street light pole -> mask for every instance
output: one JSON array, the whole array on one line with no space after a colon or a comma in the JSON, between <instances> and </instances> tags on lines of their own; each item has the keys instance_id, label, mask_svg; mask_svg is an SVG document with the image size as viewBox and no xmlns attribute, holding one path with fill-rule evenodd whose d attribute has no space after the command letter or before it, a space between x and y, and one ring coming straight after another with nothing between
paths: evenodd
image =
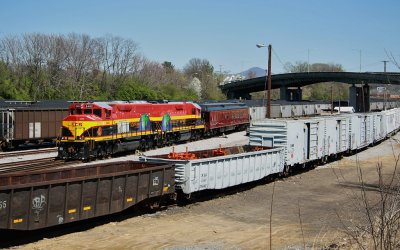
<instances>
[{"instance_id":1,"label":"street light pole","mask_svg":"<svg viewBox=\"0 0 400 250\"><path fill-rule=\"evenodd\" d=\"M267 118L271 118L271 83L272 82L271 75L271 56L272 46L270 43L268 46L268 91L267 108Z\"/></svg>"},{"instance_id":2,"label":"street light pole","mask_svg":"<svg viewBox=\"0 0 400 250\"><path fill-rule=\"evenodd\" d=\"M271 118L271 88L272 82L271 69L271 60L272 46L270 43L268 46L268 65L265 88L264 89L263 106L264 108L265 90L268 89L267 96L267 115L266 113L267 118ZM266 45L262 44L256 44L257 49L258 48L267 47Z\"/></svg>"}]
</instances>

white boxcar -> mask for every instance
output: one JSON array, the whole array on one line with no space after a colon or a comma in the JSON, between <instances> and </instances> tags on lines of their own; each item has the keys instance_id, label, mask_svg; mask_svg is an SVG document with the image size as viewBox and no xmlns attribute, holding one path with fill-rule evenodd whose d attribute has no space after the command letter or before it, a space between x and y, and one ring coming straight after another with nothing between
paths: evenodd
<instances>
[{"instance_id":1,"label":"white boxcar","mask_svg":"<svg viewBox=\"0 0 400 250\"><path fill-rule=\"evenodd\" d=\"M304 105L291 105L292 113L292 117L298 117L303 116L303 108L302 106Z\"/></svg>"},{"instance_id":2,"label":"white boxcar","mask_svg":"<svg viewBox=\"0 0 400 250\"><path fill-rule=\"evenodd\" d=\"M190 160L179 160L145 156L140 158L141 161L170 163L175 164L176 182L177 188L182 189L183 193L188 194L202 190L213 189L221 189L241 184L259 180L269 175L283 172L284 168L283 149L280 148L234 154L222 156Z\"/></svg>"},{"instance_id":3,"label":"white boxcar","mask_svg":"<svg viewBox=\"0 0 400 250\"><path fill-rule=\"evenodd\" d=\"M249 107L249 111L251 119L251 121L255 121L265 119L266 117L266 107Z\"/></svg>"},{"instance_id":4,"label":"white boxcar","mask_svg":"<svg viewBox=\"0 0 400 250\"><path fill-rule=\"evenodd\" d=\"M314 115L316 114L315 105L316 104L311 104L307 105L303 105L303 115L306 116Z\"/></svg>"},{"instance_id":5,"label":"white boxcar","mask_svg":"<svg viewBox=\"0 0 400 250\"><path fill-rule=\"evenodd\" d=\"M284 147L285 151L285 161L288 166L292 166L296 164L302 164L313 160L324 159L329 156L333 156L345 152L349 149L349 116L323 116L300 119L266 119L262 121L254 122L250 128L249 139L251 145L260 146Z\"/></svg>"},{"instance_id":6,"label":"white boxcar","mask_svg":"<svg viewBox=\"0 0 400 250\"><path fill-rule=\"evenodd\" d=\"M276 117L280 117L282 116L281 111L281 105L277 104L279 105L271 105L271 117L278 118ZM266 115L264 118L265 120Z\"/></svg>"},{"instance_id":7,"label":"white boxcar","mask_svg":"<svg viewBox=\"0 0 400 250\"><path fill-rule=\"evenodd\" d=\"M281 105L281 117L292 117L292 106L290 105Z\"/></svg>"},{"instance_id":8,"label":"white boxcar","mask_svg":"<svg viewBox=\"0 0 400 250\"><path fill-rule=\"evenodd\" d=\"M331 105L329 104L315 104L314 107L315 105L315 110L316 114L321 114L322 112L326 110L330 110L331 109Z\"/></svg>"},{"instance_id":9,"label":"white boxcar","mask_svg":"<svg viewBox=\"0 0 400 250\"><path fill-rule=\"evenodd\" d=\"M350 114L346 116L349 118L349 149L353 150L360 149L366 147L376 141L380 134L386 134L382 129L382 122L379 117L378 113L374 114L370 113L358 113L356 114Z\"/></svg>"},{"instance_id":10,"label":"white boxcar","mask_svg":"<svg viewBox=\"0 0 400 250\"><path fill-rule=\"evenodd\" d=\"M280 105L282 104L271 104L271 118L288 118L293 117L310 116L320 114L325 110L330 110L330 104L286 104ZM266 118L266 107L258 106L249 107L249 112L253 121L261 120Z\"/></svg>"},{"instance_id":11,"label":"white boxcar","mask_svg":"<svg viewBox=\"0 0 400 250\"><path fill-rule=\"evenodd\" d=\"M349 117L342 115L338 116L328 116L324 117L325 123L325 139L327 143L327 156L333 156L339 153L342 153L348 150L349 146L349 140L348 142L349 134Z\"/></svg>"},{"instance_id":12,"label":"white boxcar","mask_svg":"<svg viewBox=\"0 0 400 250\"><path fill-rule=\"evenodd\" d=\"M349 116L349 129L350 133L349 138L349 146L350 150L354 150L358 149L362 147L361 140L361 132L360 134L361 128L361 116L360 116L356 114L352 114L350 115Z\"/></svg>"},{"instance_id":13,"label":"white boxcar","mask_svg":"<svg viewBox=\"0 0 400 250\"><path fill-rule=\"evenodd\" d=\"M396 130L399 126L398 120L399 122L399 118L398 114L399 114L398 109L392 109L390 110L383 111L381 112L385 115L383 116L386 132L386 134L389 135L396 131Z\"/></svg>"},{"instance_id":14,"label":"white boxcar","mask_svg":"<svg viewBox=\"0 0 400 250\"><path fill-rule=\"evenodd\" d=\"M376 113L372 113L373 121L373 141L376 142L380 141L385 138L386 134L384 129L384 125L383 120L384 113L380 112Z\"/></svg>"},{"instance_id":15,"label":"white boxcar","mask_svg":"<svg viewBox=\"0 0 400 250\"><path fill-rule=\"evenodd\" d=\"M308 119L266 119L262 121L255 122L250 128L250 137L249 135L250 144L256 146L267 146L280 147L284 148L285 157L285 161L288 166L305 163L309 161L318 159L323 157L327 149L327 145L324 140L325 126L324 119L318 118L310 118Z\"/></svg>"}]
</instances>

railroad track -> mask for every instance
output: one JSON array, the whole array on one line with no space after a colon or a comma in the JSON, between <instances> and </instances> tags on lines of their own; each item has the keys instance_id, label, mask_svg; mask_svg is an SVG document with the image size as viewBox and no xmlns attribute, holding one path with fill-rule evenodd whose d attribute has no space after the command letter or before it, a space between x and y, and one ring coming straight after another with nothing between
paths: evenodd
<instances>
[{"instance_id":1,"label":"railroad track","mask_svg":"<svg viewBox=\"0 0 400 250\"><path fill-rule=\"evenodd\" d=\"M37 154L46 153L50 153L57 152L57 148L55 147L52 148L38 149L36 149L24 150L8 152L1 152L0 155L0 159L3 158L13 157L18 156L30 155Z\"/></svg>"},{"instance_id":2,"label":"railroad track","mask_svg":"<svg viewBox=\"0 0 400 250\"><path fill-rule=\"evenodd\" d=\"M47 158L38 159L32 160L22 161L16 162L12 162L0 164L0 175L2 174L16 172L23 172L39 170L58 167L71 165L76 163L80 161L70 161L66 162L62 160L57 160L53 157L49 157Z\"/></svg>"}]
</instances>

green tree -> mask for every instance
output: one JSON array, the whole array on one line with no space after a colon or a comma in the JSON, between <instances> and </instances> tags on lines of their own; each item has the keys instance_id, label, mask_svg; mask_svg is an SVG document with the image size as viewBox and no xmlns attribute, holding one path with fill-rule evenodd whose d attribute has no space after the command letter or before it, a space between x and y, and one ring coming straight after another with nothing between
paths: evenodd
<instances>
[{"instance_id":1,"label":"green tree","mask_svg":"<svg viewBox=\"0 0 400 250\"><path fill-rule=\"evenodd\" d=\"M15 84L15 77L9 69L5 63L0 61L0 99L8 99L25 100L29 100L30 98L27 88L18 88Z\"/></svg>"},{"instance_id":2,"label":"green tree","mask_svg":"<svg viewBox=\"0 0 400 250\"><path fill-rule=\"evenodd\" d=\"M99 100L112 99L155 99L159 98L189 100L202 98L213 99L219 99L224 98L217 85L223 78L222 74L215 74L213 65L206 59L192 58L183 70L176 69L172 62L166 61L161 64L147 59L139 53L137 44L132 40L108 35L98 38L93 38L86 34L51 35L36 33L19 35L0 37L0 98L28 100L51 99L61 99L80 100L95 99ZM190 83L195 76L200 80L202 96L197 96Z\"/></svg>"},{"instance_id":3,"label":"green tree","mask_svg":"<svg viewBox=\"0 0 400 250\"><path fill-rule=\"evenodd\" d=\"M127 100L153 100L158 99L158 96L156 91L145 84L134 79L132 79L127 82L122 84L121 84L117 90L116 95L116 99Z\"/></svg>"},{"instance_id":4,"label":"green tree","mask_svg":"<svg viewBox=\"0 0 400 250\"><path fill-rule=\"evenodd\" d=\"M284 65L284 68L285 72L289 73L293 73L306 72L308 71L308 63L306 62L296 61L295 64L288 62Z\"/></svg>"},{"instance_id":5,"label":"green tree","mask_svg":"<svg viewBox=\"0 0 400 250\"><path fill-rule=\"evenodd\" d=\"M331 91L333 95L333 99L338 100L344 100L348 99L348 86L347 84L332 82L327 82L323 83L319 83L303 87L303 99L320 100L331 100ZM286 63L284 67L285 71L289 73L300 73L309 71L312 72L343 72L344 70L342 66L343 65L330 63L329 64L321 63L315 63L310 65L306 62L299 61L294 64L290 63Z\"/></svg>"},{"instance_id":6,"label":"green tree","mask_svg":"<svg viewBox=\"0 0 400 250\"><path fill-rule=\"evenodd\" d=\"M183 89L176 85L171 83L172 84L168 84L160 85L158 89L160 94L159 96L163 99L172 100L195 100L199 99L195 91L189 88Z\"/></svg>"},{"instance_id":7,"label":"green tree","mask_svg":"<svg viewBox=\"0 0 400 250\"><path fill-rule=\"evenodd\" d=\"M175 69L175 66L171 63L173 62L165 61L162 64L162 65L165 70L167 74L173 73Z\"/></svg>"},{"instance_id":8,"label":"green tree","mask_svg":"<svg viewBox=\"0 0 400 250\"><path fill-rule=\"evenodd\" d=\"M225 97L218 87L218 83L220 79L219 75L214 72L214 68L211 64L207 59L191 58L184 68L184 72L187 77L191 79L196 76L201 82L201 99L207 99L218 100L225 99Z\"/></svg>"}]
</instances>

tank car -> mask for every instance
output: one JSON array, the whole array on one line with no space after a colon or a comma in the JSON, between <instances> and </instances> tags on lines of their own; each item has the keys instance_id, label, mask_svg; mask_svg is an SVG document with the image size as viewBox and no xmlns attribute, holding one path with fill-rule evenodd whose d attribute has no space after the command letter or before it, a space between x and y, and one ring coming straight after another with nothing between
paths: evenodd
<instances>
[{"instance_id":1,"label":"tank car","mask_svg":"<svg viewBox=\"0 0 400 250\"><path fill-rule=\"evenodd\" d=\"M201 107L195 103L189 102L158 102L136 101L132 102L115 101L111 102L99 102L77 103L72 104L69 109L69 114L63 121L62 125L61 138L58 149L58 157L62 159L76 159L87 160L91 158L99 158L109 156L116 153L126 151L130 151L138 149L145 150L154 146L162 146L166 144L193 139L197 139L203 136L204 124L201 119Z\"/></svg>"}]
</instances>

